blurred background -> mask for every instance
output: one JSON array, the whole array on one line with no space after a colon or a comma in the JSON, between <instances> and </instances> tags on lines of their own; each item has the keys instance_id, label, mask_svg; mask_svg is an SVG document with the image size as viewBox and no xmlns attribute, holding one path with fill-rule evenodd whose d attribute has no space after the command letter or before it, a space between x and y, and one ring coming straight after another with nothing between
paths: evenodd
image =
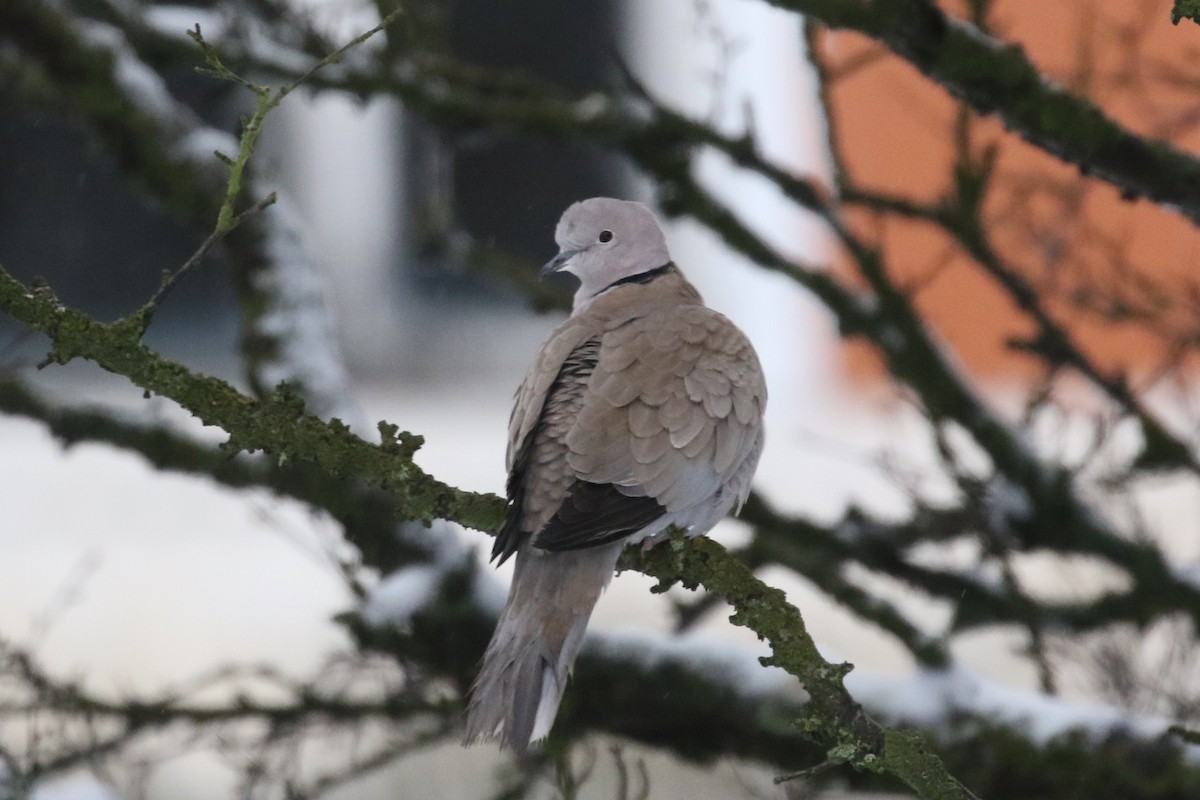
<instances>
[{"instance_id":1,"label":"blurred background","mask_svg":"<svg viewBox=\"0 0 1200 800\"><path fill-rule=\"evenodd\" d=\"M308 406L373 438L377 419L426 437L415 461L432 476L464 490L502 493L507 420L513 391L538 345L563 318L564 286L531 297L535 268L555 253L552 228L567 204L592 195L622 196L662 207L672 254L710 303L745 329L761 356L769 383L768 442L755 487L774 515L802 518L853 544L848 522L900 528L960 506L973 514L960 532L903 540L903 570L853 556L799 567L774 556L753 563L766 581L785 589L827 657L855 664L849 688L882 718L917 719L945 702L1023 730L1036 743L1078 728L1098 741L1114 726L1153 743L1170 722L1194 724L1200 712L1193 589L1200 592L1200 487L1193 459L1146 467L1148 414L1195 453L1196 229L1187 217L1096 180L967 108L871 38L808 27L799 15L748 0L667 0L651 3L415 2L395 33L368 41L361 59L289 96L269 118L253 162L255 191L278 190L289 243L308 265L287 284L325 308L294 337L296 373L329 390ZM156 468L130 449L63 436L7 400L0 421L0 628L6 653L31 652L48 673L105 697L154 697L224 668L269 669L298 682L362 655L337 615L358 610L384 628L414 597L350 544L338 519L294 499ZM200 129L236 135L254 100L244 88L194 72L200 53L181 34L196 22L248 79L277 86L290 54L348 39L380 21L380 8L365 2L20 3L0 18L0 265L24 282L40 275L66 303L110 321L136 310L209 234L202 215L159 186L84 95L59 86L50 33L11 26L61 13L85 44L114 48L118 77L152 113L164 92ZM1051 475L1070 475L1069 497L1130 549L1062 545L1040 496L1013 480L981 431L937 411L937 381L907 380L884 323L862 336L802 283L729 241L665 184L603 138L457 124L403 95L336 86L355 67L419 41L488 75L517 69L581 104L622 92L647 96L724 136L751 136L758 158L844 197L836 212L858 241L867 242L960 381ZM1170 25L1170 2L943 2L945 12L1021 48L1039 71L1138 134L1197 149L1196 29ZM179 724L38 778L36 798L306 796L253 773L269 761L228 732L211 741ZM275 388L245 349L254 336L245 288L276 285L247 274L232 241L187 277L155 317L145 343L165 356L251 392ZM878 299L882 294L848 242L765 175L712 146L689 153L691 175L773 255ZM602 732L586 739L594 768L576 789L551 780L526 787L536 796L622 797L629 763L644 765L653 797L801 797L803 789L772 784L776 764L729 755L700 764ZM125 423L163 425L210 447L225 439L175 406L87 363L37 369L46 341L0 314L0 374L60 406L97 408ZM514 767L488 747L461 751L452 732L411 754L310 789L315 797L498 797ZM755 636L680 590L651 596L651 579L627 572L614 581L592 620L602 633L685 631L686 641L759 655ZM334 763L385 734L367 729L340 741L334 731L293 754L298 774ZM1180 584L1163 603L1119 562L1125 553L1152 554ZM956 607L955 584L921 581L944 574L1005 601L973 622ZM1082 623L1092 601L1130 590L1145 607ZM757 521L723 523L714 537L752 554ZM1046 316L1067 332L1077 358L1045 347ZM6 754L20 752L28 716L0 724ZM475 532L437 528L484 559L491 540ZM857 605L817 577L833 571L871 601ZM891 628L863 611L884 603L906 621ZM947 657L924 661L912 641L933 640ZM255 682L211 688L214 704ZM435 79L482 83L437 64ZM809 789L833 798L844 790L836 779ZM908 796L887 784L855 790Z\"/></svg>"}]
</instances>

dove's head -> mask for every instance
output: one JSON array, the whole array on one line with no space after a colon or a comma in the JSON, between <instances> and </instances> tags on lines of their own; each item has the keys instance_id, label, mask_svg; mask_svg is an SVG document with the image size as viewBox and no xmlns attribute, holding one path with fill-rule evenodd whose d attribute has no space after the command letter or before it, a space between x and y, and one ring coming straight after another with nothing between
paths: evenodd
<instances>
[{"instance_id":1,"label":"dove's head","mask_svg":"<svg viewBox=\"0 0 1200 800\"><path fill-rule=\"evenodd\" d=\"M640 203L610 198L591 198L573 204L565 211L556 228L555 239L560 249L559 254L542 268L541 275L562 271L573 273L581 282L575 304L577 309L614 283L663 267L671 261L664 235L652 212Z\"/></svg>"}]
</instances>

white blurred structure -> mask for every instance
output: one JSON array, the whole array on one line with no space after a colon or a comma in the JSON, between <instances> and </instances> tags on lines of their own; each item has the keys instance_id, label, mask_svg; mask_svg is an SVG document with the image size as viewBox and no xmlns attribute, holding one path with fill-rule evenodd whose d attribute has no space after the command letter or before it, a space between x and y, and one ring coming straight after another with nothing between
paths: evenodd
<instances>
[{"instance_id":1,"label":"white blurred structure","mask_svg":"<svg viewBox=\"0 0 1200 800\"><path fill-rule=\"evenodd\" d=\"M342 347L352 366L376 361L400 337L401 309L395 299L403 297L402 274L397 268L399 248L405 234L404 183L401 167L404 138L403 114L394 101L383 99L365 103L339 94L301 94L283 104L271 122L276 135L272 155L280 176L302 209L317 256L327 271L329 302L338 325Z\"/></svg>"}]
</instances>

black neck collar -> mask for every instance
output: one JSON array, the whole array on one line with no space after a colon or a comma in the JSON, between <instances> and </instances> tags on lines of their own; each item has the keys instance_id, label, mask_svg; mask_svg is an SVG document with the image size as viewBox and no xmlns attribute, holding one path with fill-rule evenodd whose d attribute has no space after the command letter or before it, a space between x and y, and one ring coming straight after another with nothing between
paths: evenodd
<instances>
[{"instance_id":1,"label":"black neck collar","mask_svg":"<svg viewBox=\"0 0 1200 800\"><path fill-rule=\"evenodd\" d=\"M618 280L610 284L600 291L596 296L622 285L633 284L646 284L651 282L664 275L675 272L676 268L673 262L669 262L659 267L640 273L628 276Z\"/></svg>"}]
</instances>

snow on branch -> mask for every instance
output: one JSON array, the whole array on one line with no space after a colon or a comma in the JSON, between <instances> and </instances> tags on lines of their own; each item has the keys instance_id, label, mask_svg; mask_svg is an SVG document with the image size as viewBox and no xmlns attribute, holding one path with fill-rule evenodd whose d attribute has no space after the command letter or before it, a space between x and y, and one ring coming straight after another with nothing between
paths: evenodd
<instances>
[{"instance_id":1,"label":"snow on branch","mask_svg":"<svg viewBox=\"0 0 1200 800\"><path fill-rule=\"evenodd\" d=\"M24 57L48 74L64 97L81 108L101 141L117 154L120 167L161 201L203 230L213 227L227 184L227 167L239 153L239 139L204 124L195 113L172 96L161 76L139 58L123 32L111 25L79 17L35 0L14 0L0 8L4 37L15 42ZM244 307L257 309L246 321L244 339L251 382L262 395L284 382L295 386L315 413L325 418L338 417L362 431L367 428L350 396L345 368L337 348L334 325L324 301L324 277L304 234L305 226L294 206L283 198L228 238L228 248L239 275ZM254 202L277 191L248 170L243 192ZM73 66L81 60L99 67L82 73Z\"/></svg>"}]
</instances>

